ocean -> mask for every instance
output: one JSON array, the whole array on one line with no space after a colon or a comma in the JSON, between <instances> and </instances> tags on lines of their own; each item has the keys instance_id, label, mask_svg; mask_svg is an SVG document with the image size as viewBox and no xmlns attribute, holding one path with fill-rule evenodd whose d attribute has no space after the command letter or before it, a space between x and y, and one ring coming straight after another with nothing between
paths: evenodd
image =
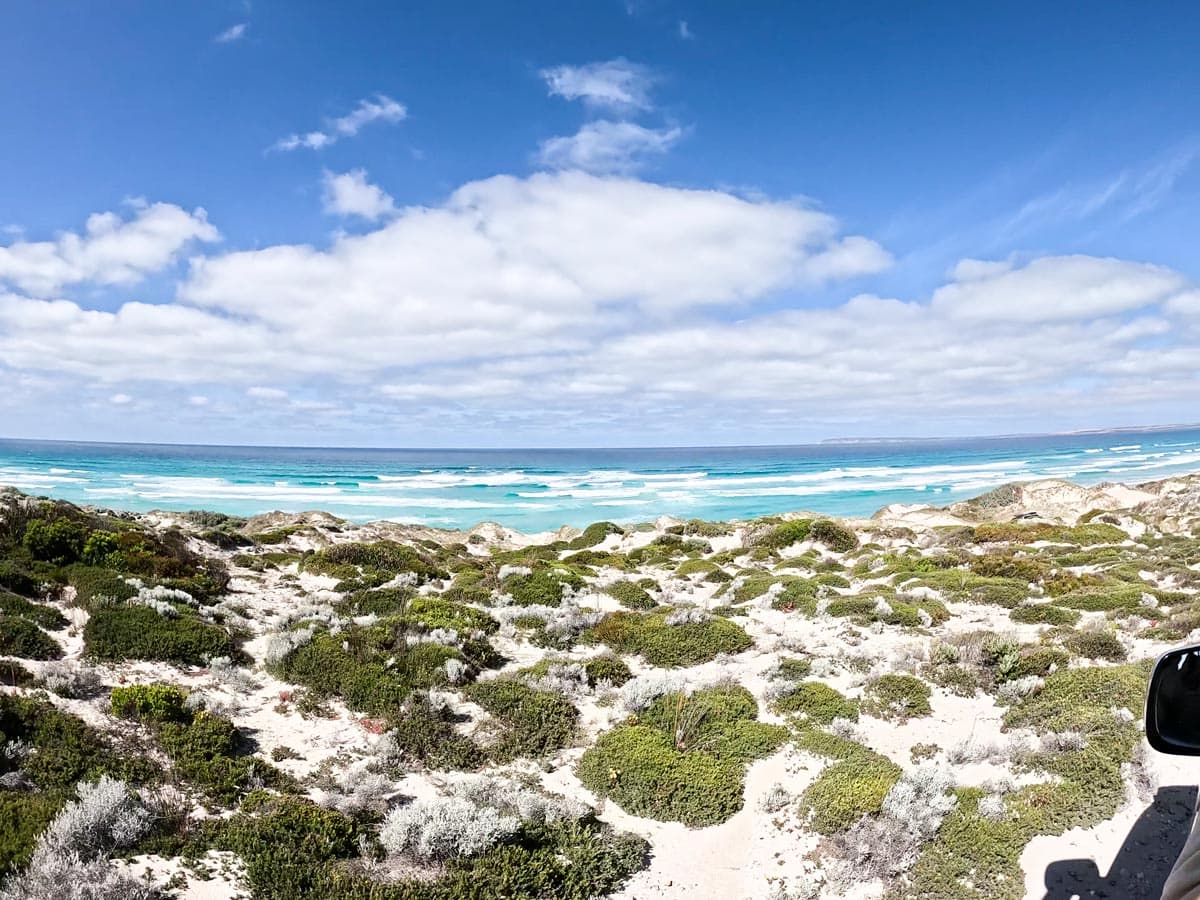
<instances>
[{"instance_id":1,"label":"ocean","mask_svg":"<svg viewBox=\"0 0 1200 900\"><path fill-rule=\"evenodd\" d=\"M1200 428L994 438L813 444L796 446L632 449L420 450L188 446L0 440L0 485L80 503L133 511L206 509L246 516L274 510L295 511L320 509L356 522L385 519L456 529L491 520L529 532L607 520L625 523L650 520L662 514L720 520L806 509L830 515L864 516L889 503L946 504L1012 481L1053 477L1088 484L1110 481L1140 482L1200 470Z\"/></svg>"}]
</instances>

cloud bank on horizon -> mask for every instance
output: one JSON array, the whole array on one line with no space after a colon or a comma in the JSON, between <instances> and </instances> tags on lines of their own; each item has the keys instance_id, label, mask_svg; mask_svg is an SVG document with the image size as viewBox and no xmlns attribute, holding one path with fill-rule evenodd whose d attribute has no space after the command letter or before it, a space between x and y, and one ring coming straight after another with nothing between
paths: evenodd
<instances>
[{"instance_id":1,"label":"cloud bank on horizon","mask_svg":"<svg viewBox=\"0 0 1200 900\"><path fill-rule=\"evenodd\" d=\"M1126 223L1163 206L1198 154L1188 146L1100 187L1072 185L1025 201L992 229L955 229L917 249L888 229L852 227L817 199L689 177L666 177L657 169L708 128L658 99L671 71L621 56L572 64L553 61L523 76L556 116L575 111L582 121L528 144L524 170L479 173L418 202L385 188L395 157L355 151L356 139L427 116L417 95L400 102L370 83L350 109L274 140L271 150L316 153L294 181L314 210L338 226L297 240L230 240L218 202L202 206L167 195L123 201L34 239L15 227L0 243L0 381L10 436L390 445L597 445L784 442L840 435L976 433L1188 420L1200 371L1200 291L1192 274L1142 254L1123 256L1106 238L1092 241L1095 250L1018 243L1033 219L1064 217L1093 229L1106 209ZM214 39L230 45L247 32L240 22ZM1007 226L1014 242L994 245Z\"/></svg>"}]
</instances>

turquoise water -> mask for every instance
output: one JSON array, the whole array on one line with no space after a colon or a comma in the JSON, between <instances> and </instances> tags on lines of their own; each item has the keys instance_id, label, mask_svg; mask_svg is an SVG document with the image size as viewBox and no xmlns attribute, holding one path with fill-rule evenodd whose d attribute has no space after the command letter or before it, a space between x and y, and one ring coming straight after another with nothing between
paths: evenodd
<instances>
[{"instance_id":1,"label":"turquoise water","mask_svg":"<svg viewBox=\"0 0 1200 900\"><path fill-rule=\"evenodd\" d=\"M1200 429L933 441L733 448L525 450L407 450L205 447L0 440L0 484L71 501L128 510L205 508L239 515L319 509L356 521L387 519L456 528L493 520L528 532L599 521L646 521L663 514L712 519L742 518L803 508L832 515L866 515L892 502L941 504L972 496L1009 481L1053 477L1089 484L1108 481L1140 482L1200 469Z\"/></svg>"}]
</instances>

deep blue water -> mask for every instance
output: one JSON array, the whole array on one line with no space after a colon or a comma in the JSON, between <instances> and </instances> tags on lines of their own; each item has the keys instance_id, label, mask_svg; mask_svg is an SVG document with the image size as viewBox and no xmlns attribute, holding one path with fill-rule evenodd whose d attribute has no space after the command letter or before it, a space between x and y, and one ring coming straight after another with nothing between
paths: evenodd
<instances>
[{"instance_id":1,"label":"deep blue water","mask_svg":"<svg viewBox=\"0 0 1200 900\"><path fill-rule=\"evenodd\" d=\"M205 508L235 514L321 509L352 520L390 519L446 527L467 527L488 519L529 532L608 519L625 522L650 520L662 514L713 519L742 518L803 508L833 515L866 515L891 502L945 504L1011 481L1053 477L1089 484L1108 481L1140 482L1200 469L1200 428L1183 430L928 441L731 448L518 450L406 450L139 445L0 440L0 484L76 502L129 510Z\"/></svg>"}]
</instances>

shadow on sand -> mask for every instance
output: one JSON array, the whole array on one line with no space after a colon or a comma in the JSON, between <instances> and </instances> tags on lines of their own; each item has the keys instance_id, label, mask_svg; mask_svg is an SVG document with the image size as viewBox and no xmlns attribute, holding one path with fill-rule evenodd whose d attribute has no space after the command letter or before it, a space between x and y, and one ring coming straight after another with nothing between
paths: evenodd
<instances>
[{"instance_id":1,"label":"shadow on sand","mask_svg":"<svg viewBox=\"0 0 1200 900\"><path fill-rule=\"evenodd\" d=\"M1197 802L1198 786L1167 786L1159 789L1154 799L1130 830L1107 875L1101 875L1093 859L1073 859L1056 861L1048 866L1045 873L1046 890L1043 900L1089 900L1093 898L1159 898L1165 881L1188 836Z\"/></svg>"}]
</instances>

